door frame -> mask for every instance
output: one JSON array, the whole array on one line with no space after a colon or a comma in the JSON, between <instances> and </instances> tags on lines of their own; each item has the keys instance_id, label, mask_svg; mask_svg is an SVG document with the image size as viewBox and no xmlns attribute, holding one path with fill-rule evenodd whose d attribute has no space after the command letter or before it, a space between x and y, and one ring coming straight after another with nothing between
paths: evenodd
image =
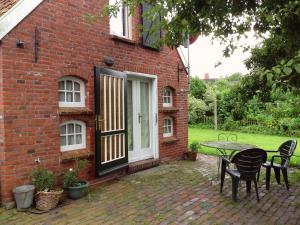
<instances>
[{"instance_id":1,"label":"door frame","mask_svg":"<svg viewBox=\"0 0 300 225\"><path fill-rule=\"evenodd\" d=\"M141 79L146 78L150 79L151 89L151 102L152 106L151 115L153 119L152 118L151 127L151 134L150 136L152 140L151 141L151 145L153 149L153 158L158 160L159 156L159 135L158 128L159 130L158 121L158 94L157 79L158 79L156 75L148 74L141 73L128 71L124 71L124 73L128 76L126 77Z\"/></svg>"}]
</instances>

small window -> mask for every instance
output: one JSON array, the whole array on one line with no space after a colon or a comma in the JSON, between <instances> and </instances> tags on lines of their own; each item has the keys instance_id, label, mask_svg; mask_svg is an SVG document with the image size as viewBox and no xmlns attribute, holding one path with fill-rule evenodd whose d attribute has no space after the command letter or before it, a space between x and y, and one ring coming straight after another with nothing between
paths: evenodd
<instances>
[{"instance_id":1,"label":"small window","mask_svg":"<svg viewBox=\"0 0 300 225\"><path fill-rule=\"evenodd\" d=\"M114 35L115 35L129 39L132 39L132 20L131 15L129 15L129 7L123 4L120 8L116 15L111 17L110 20L110 33ZM120 4L121 3L117 0L111 0L109 1L110 5Z\"/></svg>"},{"instance_id":2,"label":"small window","mask_svg":"<svg viewBox=\"0 0 300 225\"><path fill-rule=\"evenodd\" d=\"M164 125L163 129L164 127L163 137L169 137L173 136L173 119L170 117L168 117L164 119Z\"/></svg>"},{"instance_id":3,"label":"small window","mask_svg":"<svg viewBox=\"0 0 300 225\"><path fill-rule=\"evenodd\" d=\"M78 121L69 121L65 123L63 123L60 127L60 143L61 151L67 151L72 150L81 149L86 147L86 126L84 122Z\"/></svg>"},{"instance_id":4,"label":"small window","mask_svg":"<svg viewBox=\"0 0 300 225\"><path fill-rule=\"evenodd\" d=\"M84 83L82 80L72 77L66 77L62 79L60 79L58 84L59 98L59 106L62 107L84 107L85 105L85 90Z\"/></svg>"},{"instance_id":5,"label":"small window","mask_svg":"<svg viewBox=\"0 0 300 225\"><path fill-rule=\"evenodd\" d=\"M173 95L172 97L173 93L172 90L169 88L165 88L163 94L164 92L163 97L163 107L171 107L173 104Z\"/></svg>"}]
</instances>

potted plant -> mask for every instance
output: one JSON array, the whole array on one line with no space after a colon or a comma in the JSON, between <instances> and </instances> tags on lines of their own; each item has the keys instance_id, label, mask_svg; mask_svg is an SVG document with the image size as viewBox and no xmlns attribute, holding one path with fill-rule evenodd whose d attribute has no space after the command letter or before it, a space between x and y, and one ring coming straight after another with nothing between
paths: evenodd
<instances>
[{"instance_id":1,"label":"potted plant","mask_svg":"<svg viewBox=\"0 0 300 225\"><path fill-rule=\"evenodd\" d=\"M54 208L58 205L60 198L63 192L63 190L54 188L54 173L51 171L39 167L39 168L34 169L31 174L32 180L33 185L36 187L37 192L35 196L36 205L36 209L44 211L48 211Z\"/></svg>"},{"instance_id":2,"label":"potted plant","mask_svg":"<svg viewBox=\"0 0 300 225\"><path fill-rule=\"evenodd\" d=\"M63 179L64 187L68 193L68 197L75 200L80 198L86 195L88 189L89 183L85 181L79 179L79 175L82 170L86 168L88 161L86 160L80 160L76 159L74 164L74 168L70 168L64 175L64 181Z\"/></svg>"},{"instance_id":3,"label":"potted plant","mask_svg":"<svg viewBox=\"0 0 300 225\"><path fill-rule=\"evenodd\" d=\"M190 152L189 150L186 155L187 155L187 159L194 161L196 161L197 157L197 154L200 147L200 144L197 142L192 142L189 147Z\"/></svg>"}]
</instances>

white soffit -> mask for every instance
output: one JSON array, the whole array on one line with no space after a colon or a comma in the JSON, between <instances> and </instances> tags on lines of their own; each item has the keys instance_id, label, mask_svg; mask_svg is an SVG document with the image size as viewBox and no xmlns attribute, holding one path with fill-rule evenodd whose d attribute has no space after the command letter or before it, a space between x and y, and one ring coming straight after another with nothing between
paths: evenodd
<instances>
[{"instance_id":1,"label":"white soffit","mask_svg":"<svg viewBox=\"0 0 300 225\"><path fill-rule=\"evenodd\" d=\"M5 36L16 26L27 16L44 0L20 0L10 9L3 15L0 18L0 40L2 40L4 36Z\"/></svg>"}]
</instances>

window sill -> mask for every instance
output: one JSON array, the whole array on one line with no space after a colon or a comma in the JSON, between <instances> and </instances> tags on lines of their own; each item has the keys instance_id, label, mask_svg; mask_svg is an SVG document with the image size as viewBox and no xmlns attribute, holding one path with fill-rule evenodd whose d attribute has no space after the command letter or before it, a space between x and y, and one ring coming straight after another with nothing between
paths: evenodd
<instances>
[{"instance_id":1,"label":"window sill","mask_svg":"<svg viewBox=\"0 0 300 225\"><path fill-rule=\"evenodd\" d=\"M60 107L59 110L59 115L93 115L93 112L89 109L85 107L77 107L79 108L73 107Z\"/></svg>"},{"instance_id":2,"label":"window sill","mask_svg":"<svg viewBox=\"0 0 300 225\"><path fill-rule=\"evenodd\" d=\"M68 162L77 159L88 159L93 157L94 155L94 153L86 150L87 149L80 149L82 150L77 150L61 152L61 160L64 164L64 162Z\"/></svg>"},{"instance_id":3,"label":"window sill","mask_svg":"<svg viewBox=\"0 0 300 225\"><path fill-rule=\"evenodd\" d=\"M133 45L136 45L137 43L136 41L123 37L116 35L111 34L110 37L112 40L118 41L126 43Z\"/></svg>"},{"instance_id":4,"label":"window sill","mask_svg":"<svg viewBox=\"0 0 300 225\"><path fill-rule=\"evenodd\" d=\"M170 137L166 137L162 139L162 143L166 144L170 143L174 143L180 140L176 137L174 136Z\"/></svg>"},{"instance_id":5,"label":"window sill","mask_svg":"<svg viewBox=\"0 0 300 225\"><path fill-rule=\"evenodd\" d=\"M174 107L165 107L161 109L160 108L159 112L171 112L172 113L177 112L180 110Z\"/></svg>"}]
</instances>

